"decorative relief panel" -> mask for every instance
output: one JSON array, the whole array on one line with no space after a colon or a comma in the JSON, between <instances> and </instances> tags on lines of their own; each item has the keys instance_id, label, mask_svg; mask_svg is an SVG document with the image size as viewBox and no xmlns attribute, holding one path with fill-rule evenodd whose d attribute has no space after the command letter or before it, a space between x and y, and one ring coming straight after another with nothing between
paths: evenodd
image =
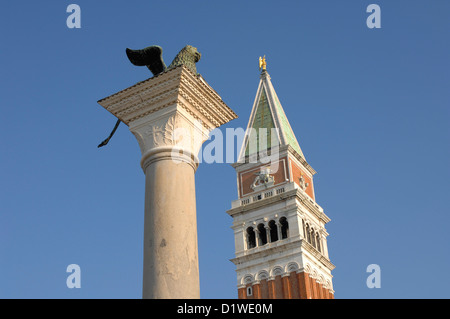
<instances>
[{"instance_id":1,"label":"decorative relief panel","mask_svg":"<svg viewBox=\"0 0 450 319\"><path fill-rule=\"evenodd\" d=\"M258 167L245 171L239 173L239 187L240 197L243 197L251 193L264 189L273 187L285 182L288 178L287 173L286 162L286 158L282 158L277 161L275 161L269 165L266 165Z\"/></svg>"}]
</instances>

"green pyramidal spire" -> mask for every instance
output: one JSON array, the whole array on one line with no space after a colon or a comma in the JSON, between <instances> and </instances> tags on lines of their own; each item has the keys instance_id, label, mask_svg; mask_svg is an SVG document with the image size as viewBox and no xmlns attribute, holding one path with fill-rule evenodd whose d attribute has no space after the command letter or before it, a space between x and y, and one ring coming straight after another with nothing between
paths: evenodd
<instances>
[{"instance_id":1,"label":"green pyramidal spire","mask_svg":"<svg viewBox=\"0 0 450 319\"><path fill-rule=\"evenodd\" d=\"M269 149L273 146L271 141L277 141L280 146L285 145L290 145L300 156L304 158L303 153L295 136L284 111L271 82L270 76L267 71L263 68L255 100L253 106L247 130L249 133L245 139L241 152L241 156L246 156L251 155L257 152L264 151L264 149L260 149L260 140L265 139L266 148ZM273 128L278 128L278 136L272 137ZM252 148L250 141L256 142ZM266 130L258 130L261 128L266 128ZM256 130L249 130L252 128ZM259 136L263 134L266 136Z\"/></svg>"}]
</instances>

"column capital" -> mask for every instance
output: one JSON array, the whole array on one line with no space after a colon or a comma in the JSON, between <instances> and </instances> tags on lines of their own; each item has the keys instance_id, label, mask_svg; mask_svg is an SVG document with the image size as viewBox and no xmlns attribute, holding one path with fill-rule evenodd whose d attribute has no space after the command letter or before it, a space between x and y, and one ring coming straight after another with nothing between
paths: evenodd
<instances>
[{"instance_id":1,"label":"column capital","mask_svg":"<svg viewBox=\"0 0 450 319\"><path fill-rule=\"evenodd\" d=\"M98 103L127 125L138 141L142 155L141 165L144 167L147 160L161 151L166 152L171 149L175 149L175 154L180 151L184 154L183 159L190 158L195 164L197 155L203 142L208 139L210 131L238 117L223 101L219 95L214 91L200 75L196 75L182 65L141 82L98 101Z\"/></svg>"}]
</instances>

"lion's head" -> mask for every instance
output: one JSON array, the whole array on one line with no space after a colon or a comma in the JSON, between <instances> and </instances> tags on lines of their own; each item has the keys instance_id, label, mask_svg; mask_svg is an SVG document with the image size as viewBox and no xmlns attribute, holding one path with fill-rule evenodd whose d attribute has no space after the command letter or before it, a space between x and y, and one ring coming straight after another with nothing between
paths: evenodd
<instances>
[{"instance_id":1,"label":"lion's head","mask_svg":"<svg viewBox=\"0 0 450 319\"><path fill-rule=\"evenodd\" d=\"M195 74L197 74L196 67L195 63L196 63L200 60L201 56L202 55L198 52L197 48L190 45L186 45L177 55L169 66L168 68L171 68L176 67L180 65L184 65Z\"/></svg>"}]
</instances>

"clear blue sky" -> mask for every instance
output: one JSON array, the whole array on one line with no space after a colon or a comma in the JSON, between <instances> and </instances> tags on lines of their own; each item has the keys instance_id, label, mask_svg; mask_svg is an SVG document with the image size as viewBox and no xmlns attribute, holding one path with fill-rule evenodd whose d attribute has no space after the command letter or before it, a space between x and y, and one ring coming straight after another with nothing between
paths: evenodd
<instances>
[{"instance_id":1,"label":"clear blue sky","mask_svg":"<svg viewBox=\"0 0 450 319\"><path fill-rule=\"evenodd\" d=\"M131 65L125 56L125 47L140 48L155 44L162 46L167 64L186 43L196 46L203 55L196 68L240 117L223 127L246 127L259 80L258 57L266 54L267 67L278 95L308 162L318 173L315 177L316 198L332 221L327 225L330 259L336 266L333 282L337 298L449 298L450 270L449 148L450 92L450 2L442 0L420 1L282 1L5 1L0 14L0 64L0 298L141 298L144 198L144 175L140 167L140 150L134 137L123 123L107 147L98 150L96 145L108 135L115 121L114 117L97 104L98 100L149 77L149 70ZM234 257L234 241L230 218L226 213L237 196L235 171L229 164L202 164L196 173L201 298L237 298L235 267L229 260ZM366 266L377 263L381 268L381 289L369 289L366 285ZM81 6L81 29L68 29L66 8L71 2ZM381 29L368 29L366 8L372 2L381 6ZM81 289L68 289L66 267L74 263L81 266Z\"/></svg>"}]
</instances>

